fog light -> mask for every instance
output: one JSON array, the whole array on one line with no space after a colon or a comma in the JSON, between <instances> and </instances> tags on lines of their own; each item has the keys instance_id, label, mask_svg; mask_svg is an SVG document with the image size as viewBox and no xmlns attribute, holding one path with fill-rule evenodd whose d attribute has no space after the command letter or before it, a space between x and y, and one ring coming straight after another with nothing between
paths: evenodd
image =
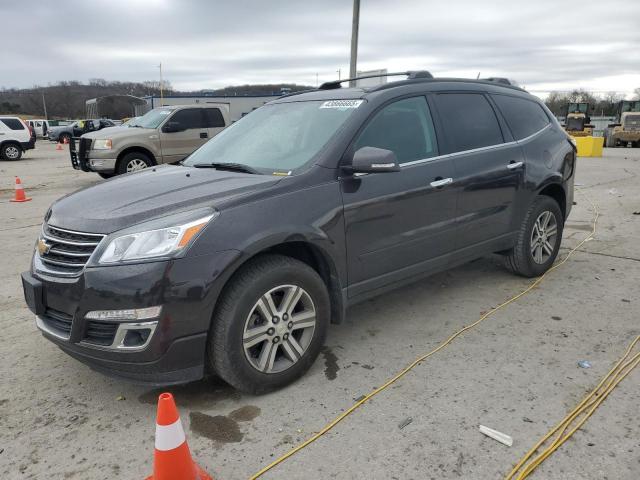
<instances>
[{"instance_id":1,"label":"fog light","mask_svg":"<svg viewBox=\"0 0 640 480\"><path fill-rule=\"evenodd\" d=\"M96 167L103 166L104 164L104 160L94 159L90 159L89 162L92 167Z\"/></svg>"},{"instance_id":2,"label":"fog light","mask_svg":"<svg viewBox=\"0 0 640 480\"><path fill-rule=\"evenodd\" d=\"M163 306L155 306L139 309L108 310L92 311L88 312L85 316L85 319L107 321L131 321L151 319L159 317Z\"/></svg>"}]
</instances>

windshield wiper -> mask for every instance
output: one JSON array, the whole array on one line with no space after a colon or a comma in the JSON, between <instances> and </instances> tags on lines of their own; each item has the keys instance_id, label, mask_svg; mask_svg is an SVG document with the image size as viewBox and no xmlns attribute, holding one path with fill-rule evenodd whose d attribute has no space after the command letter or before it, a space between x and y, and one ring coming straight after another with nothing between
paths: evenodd
<instances>
[{"instance_id":1,"label":"windshield wiper","mask_svg":"<svg viewBox=\"0 0 640 480\"><path fill-rule=\"evenodd\" d=\"M262 174L259 171L247 165L238 163L224 162L215 162L211 163L202 163L190 165L196 168L214 168L218 170L240 171L241 172L253 174Z\"/></svg>"}]
</instances>

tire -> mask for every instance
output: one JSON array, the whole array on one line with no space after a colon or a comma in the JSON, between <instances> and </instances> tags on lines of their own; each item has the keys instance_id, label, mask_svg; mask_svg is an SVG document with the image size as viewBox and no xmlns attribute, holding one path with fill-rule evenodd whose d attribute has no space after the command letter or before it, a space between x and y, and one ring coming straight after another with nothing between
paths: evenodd
<instances>
[{"instance_id":1,"label":"tire","mask_svg":"<svg viewBox=\"0 0 640 480\"><path fill-rule=\"evenodd\" d=\"M21 159L22 155L22 149L19 144L13 143L4 143L0 149L0 158L11 161L16 161Z\"/></svg>"},{"instance_id":2,"label":"tire","mask_svg":"<svg viewBox=\"0 0 640 480\"><path fill-rule=\"evenodd\" d=\"M260 256L241 267L226 286L216 308L208 341L207 354L212 371L235 388L245 393L260 394L275 390L293 382L304 374L316 359L325 340L330 317L330 301L326 286L317 272L304 263L289 257L278 255ZM290 310L285 309L281 303L292 292L294 298L302 291ZM258 304L268 296L273 300L272 308L262 309ZM270 356L265 354L275 348L274 361L270 362ZM313 320L307 317L315 312L315 324L311 327ZM270 320L266 318L275 310L277 314ZM258 333L248 337L254 329ZM265 365L261 372L260 363ZM295 321L299 327L292 326ZM289 318L286 312L292 313Z\"/></svg>"},{"instance_id":3,"label":"tire","mask_svg":"<svg viewBox=\"0 0 640 480\"><path fill-rule=\"evenodd\" d=\"M116 174L112 173L97 172L99 176L103 178L103 179L107 179L111 178Z\"/></svg>"},{"instance_id":4,"label":"tire","mask_svg":"<svg viewBox=\"0 0 640 480\"><path fill-rule=\"evenodd\" d=\"M71 135L67 133L62 133L64 134L60 134L58 138L58 143L62 143L63 144L65 143L70 143L71 141L72 136Z\"/></svg>"},{"instance_id":5,"label":"tire","mask_svg":"<svg viewBox=\"0 0 640 480\"><path fill-rule=\"evenodd\" d=\"M122 157L118 162L117 169L117 174L122 174L129 173L143 169L153 165L153 162L149 156L143 153L137 152L130 152Z\"/></svg>"},{"instance_id":6,"label":"tire","mask_svg":"<svg viewBox=\"0 0 640 480\"><path fill-rule=\"evenodd\" d=\"M561 242L564 224L564 219L559 206L553 198L541 195L532 202L523 220L517 235L516 245L507 253L505 261L508 268L514 273L529 278L539 276L546 272L553 264L557 256ZM540 226L539 222L543 223L548 218L547 226L542 236L538 234ZM555 222L555 235L550 233ZM550 217L545 217L545 214L550 214ZM546 239L545 243L542 238Z\"/></svg>"}]
</instances>

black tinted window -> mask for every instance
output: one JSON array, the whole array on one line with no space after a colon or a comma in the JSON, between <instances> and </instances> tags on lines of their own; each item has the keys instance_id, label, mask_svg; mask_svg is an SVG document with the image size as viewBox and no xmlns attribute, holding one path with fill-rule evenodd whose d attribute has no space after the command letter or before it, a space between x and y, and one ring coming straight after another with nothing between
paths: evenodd
<instances>
[{"instance_id":1,"label":"black tinted window","mask_svg":"<svg viewBox=\"0 0 640 480\"><path fill-rule=\"evenodd\" d=\"M196 108L191 108L189 109L184 109L177 112L170 118L170 121L177 122L186 129L206 128L204 122L203 114L202 113L202 109Z\"/></svg>"},{"instance_id":2,"label":"black tinted window","mask_svg":"<svg viewBox=\"0 0 640 480\"><path fill-rule=\"evenodd\" d=\"M432 121L425 97L415 97L398 101L387 106L377 113L361 133L355 144L355 150L367 146L385 149L393 151L400 163L427 158L437 155L437 145Z\"/></svg>"},{"instance_id":3,"label":"black tinted window","mask_svg":"<svg viewBox=\"0 0 640 480\"><path fill-rule=\"evenodd\" d=\"M19 119L7 118L2 118L0 121L6 125L9 129L14 130L24 130L25 127Z\"/></svg>"},{"instance_id":4,"label":"black tinted window","mask_svg":"<svg viewBox=\"0 0 640 480\"><path fill-rule=\"evenodd\" d=\"M454 144L455 151L469 150L503 143L503 137L494 111L486 98L480 94L455 94L440 94L435 97L439 113L447 136Z\"/></svg>"},{"instance_id":5,"label":"black tinted window","mask_svg":"<svg viewBox=\"0 0 640 480\"><path fill-rule=\"evenodd\" d=\"M503 95L493 95L495 101L506 120L514 136L518 140L527 137L537 132L550 123L549 119L542 107L534 101Z\"/></svg>"},{"instance_id":6,"label":"black tinted window","mask_svg":"<svg viewBox=\"0 0 640 480\"><path fill-rule=\"evenodd\" d=\"M208 128L212 128L225 127L225 124L223 116L220 110L216 108L204 108L207 129Z\"/></svg>"}]
</instances>

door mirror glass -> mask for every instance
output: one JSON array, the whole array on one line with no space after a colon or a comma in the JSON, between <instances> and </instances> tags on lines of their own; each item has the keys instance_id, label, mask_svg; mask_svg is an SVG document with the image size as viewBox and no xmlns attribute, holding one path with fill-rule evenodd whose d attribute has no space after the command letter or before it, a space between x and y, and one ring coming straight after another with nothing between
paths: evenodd
<instances>
[{"instance_id":1,"label":"door mirror glass","mask_svg":"<svg viewBox=\"0 0 640 480\"><path fill-rule=\"evenodd\" d=\"M344 167L354 173L369 173L398 172L400 169L395 153L393 151L380 148L366 146L359 149L354 153L351 165Z\"/></svg>"},{"instance_id":2,"label":"door mirror glass","mask_svg":"<svg viewBox=\"0 0 640 480\"><path fill-rule=\"evenodd\" d=\"M170 133L181 132L185 130L184 126L179 122L173 121L169 121L162 127L162 131L165 133Z\"/></svg>"}]
</instances>

